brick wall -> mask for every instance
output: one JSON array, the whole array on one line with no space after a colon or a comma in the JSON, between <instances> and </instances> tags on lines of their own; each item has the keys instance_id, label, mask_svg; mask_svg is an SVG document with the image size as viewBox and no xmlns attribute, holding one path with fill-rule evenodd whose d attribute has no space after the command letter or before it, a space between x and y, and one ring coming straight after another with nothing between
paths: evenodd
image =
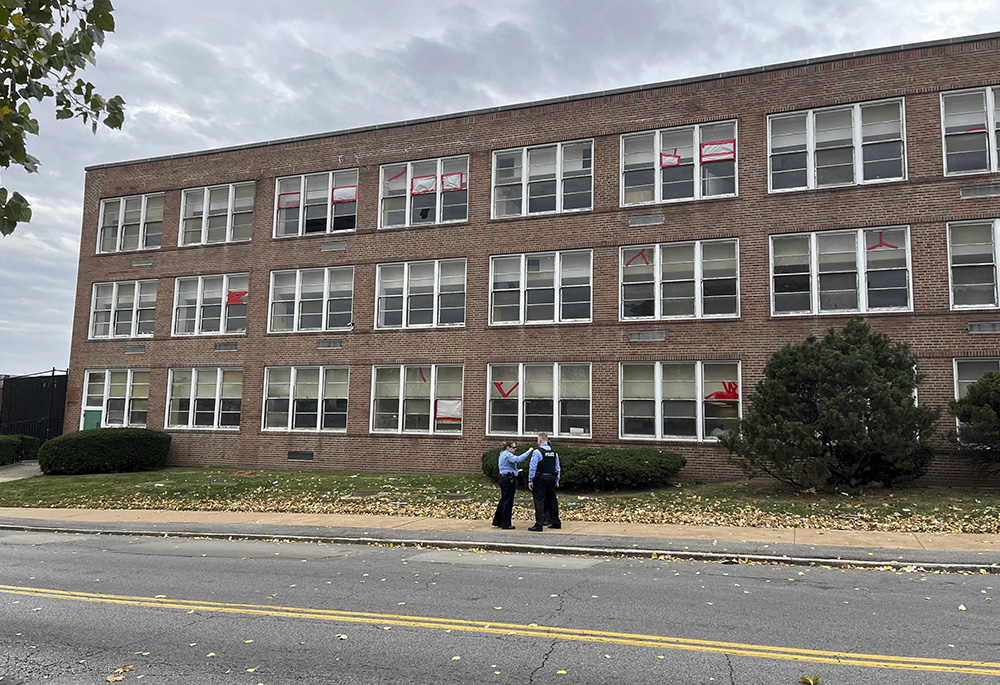
<instances>
[{"instance_id":1,"label":"brick wall","mask_svg":"<svg viewBox=\"0 0 1000 685\"><path fill-rule=\"evenodd\" d=\"M953 397L952 357L1000 356L1000 338L967 333L968 322L1000 320L998 311L949 311L946 221L1000 217L999 198L959 199L960 188L996 181L995 174L946 179L943 171L939 91L995 84L1000 68L1000 40L993 38L965 43L940 44L762 70L612 94L228 150L95 168L87 173L67 406L67 430L79 429L85 369L151 368L148 427L163 428L168 367L237 366L245 369L241 431L174 431L174 464L296 468L285 459L290 449L316 452L307 468L476 471L482 451L501 444L501 437L486 437L487 363L582 360L592 363L592 443L642 444L618 438L618 363L631 360L739 359L745 393L752 391L770 354L782 344L844 324L846 316L771 317L769 235L781 233L909 224L912 256L913 312L867 316L874 327L910 344L928 378L920 390L921 403L944 405ZM775 113L904 96L907 181L772 194L767 191L767 115ZM739 237L741 316L726 320L621 322L618 316L620 246L719 237ZM725 119L738 120L739 197L625 208L619 206L620 134ZM588 323L494 328L488 324L490 255L573 249L593 249L593 322ZM594 139L594 210L514 219L490 219L492 151L581 138ZM368 428L373 363L465 364L464 423L462 436L371 435ZM389 331L374 330L375 264L449 257L467 258L467 318L463 328ZM379 165L469 153L469 220L463 223L377 231ZM264 366L346 364L351 368L347 434L264 433L260 430ZM286 334L267 334L269 273L274 269L354 265L354 331ZM359 167L358 227L355 233L272 239L275 178L290 175ZM177 338L170 336L175 277L250 271L247 334ZM177 248L182 189L255 180L254 238L248 243ZM154 338L141 340L87 340L93 282L159 278ZM152 192L165 192L162 249L137 253L95 254L101 199ZM655 444L687 455L687 479L721 479L740 475L715 445L665 440ZM962 459L947 454L935 464L930 478L939 483L966 482L975 477ZM664 331L663 342L629 342L630 331ZM630 227L629 217L663 214L663 224ZM317 339L343 339L341 349L317 350ZM123 356L125 343L145 343L145 354ZM346 240L346 250L322 252L322 243ZM236 352L214 352L219 341L239 343ZM152 266L132 267L135 256L152 257Z\"/></svg>"}]
</instances>

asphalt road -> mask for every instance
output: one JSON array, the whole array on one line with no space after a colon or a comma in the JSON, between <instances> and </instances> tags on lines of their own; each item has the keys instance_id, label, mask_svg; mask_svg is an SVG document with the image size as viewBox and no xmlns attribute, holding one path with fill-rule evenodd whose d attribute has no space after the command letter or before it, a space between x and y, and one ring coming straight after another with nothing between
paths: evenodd
<instances>
[{"instance_id":1,"label":"asphalt road","mask_svg":"<svg viewBox=\"0 0 1000 685\"><path fill-rule=\"evenodd\" d=\"M0 685L27 683L106 683L205 683L645 683L796 684L802 676L820 675L820 685L1000 683L1000 639L996 628L995 575L900 573L869 570L452 551L366 546L58 534L0 531Z\"/></svg>"}]
</instances>

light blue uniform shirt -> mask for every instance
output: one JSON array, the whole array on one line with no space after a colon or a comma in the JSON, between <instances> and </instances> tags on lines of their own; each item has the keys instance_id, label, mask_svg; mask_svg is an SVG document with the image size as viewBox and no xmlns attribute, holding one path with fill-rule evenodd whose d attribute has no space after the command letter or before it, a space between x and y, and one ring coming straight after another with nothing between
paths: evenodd
<instances>
[{"instance_id":1,"label":"light blue uniform shirt","mask_svg":"<svg viewBox=\"0 0 1000 685\"><path fill-rule=\"evenodd\" d=\"M530 448L520 455L515 455L505 448L500 454L498 461L500 475L517 475L518 471L517 464L525 459L532 451Z\"/></svg>"}]
</instances>

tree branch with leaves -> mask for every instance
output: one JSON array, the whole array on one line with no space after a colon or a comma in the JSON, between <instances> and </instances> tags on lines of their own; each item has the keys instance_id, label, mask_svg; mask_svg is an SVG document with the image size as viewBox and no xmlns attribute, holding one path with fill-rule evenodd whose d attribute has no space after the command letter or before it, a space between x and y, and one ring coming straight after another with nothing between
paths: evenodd
<instances>
[{"instance_id":1,"label":"tree branch with leaves","mask_svg":"<svg viewBox=\"0 0 1000 685\"><path fill-rule=\"evenodd\" d=\"M97 93L93 84L78 76L89 65L96 63L95 48L103 45L106 33L114 30L113 7L110 0L0 0L0 168L5 169L18 164L31 174L37 171L39 160L27 152L26 138L39 132L38 121L32 117L31 101L53 100L57 119L79 118L96 133L99 123L118 130L124 122L124 101L119 95L108 99ZM18 224L31 221L31 209L26 199L19 193L0 185L0 234L10 235Z\"/></svg>"}]
</instances>

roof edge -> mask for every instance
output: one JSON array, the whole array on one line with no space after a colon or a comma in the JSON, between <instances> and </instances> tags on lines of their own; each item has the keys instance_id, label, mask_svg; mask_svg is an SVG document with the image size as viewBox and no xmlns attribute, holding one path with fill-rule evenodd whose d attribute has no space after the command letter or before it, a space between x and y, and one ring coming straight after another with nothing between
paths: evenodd
<instances>
[{"instance_id":1,"label":"roof edge","mask_svg":"<svg viewBox=\"0 0 1000 685\"><path fill-rule=\"evenodd\" d=\"M85 172L155 162L204 156L356 134L497 113L612 96L770 72L850 59L951 45L1000 39L1000 31L980 34L876 48L775 64L614 89L452 113L320 133L189 152L94 165L85 167Z\"/></svg>"}]
</instances>

